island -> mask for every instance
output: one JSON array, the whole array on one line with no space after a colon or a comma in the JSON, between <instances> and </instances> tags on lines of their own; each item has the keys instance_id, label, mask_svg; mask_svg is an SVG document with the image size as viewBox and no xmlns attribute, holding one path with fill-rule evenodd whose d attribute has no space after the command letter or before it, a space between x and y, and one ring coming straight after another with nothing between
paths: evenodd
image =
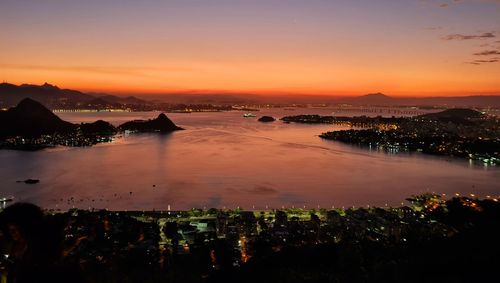
<instances>
[{"instance_id":1,"label":"island","mask_svg":"<svg viewBox=\"0 0 500 283\"><path fill-rule=\"evenodd\" d=\"M274 122L276 119L274 117L268 116L263 116L259 118L258 121L261 122L267 123L270 122Z\"/></svg>"},{"instance_id":2,"label":"island","mask_svg":"<svg viewBox=\"0 0 500 283\"><path fill-rule=\"evenodd\" d=\"M29 179L17 181L15 182L19 183L32 184L36 184L40 182L40 180L38 179L33 179L29 178Z\"/></svg>"},{"instance_id":3,"label":"island","mask_svg":"<svg viewBox=\"0 0 500 283\"><path fill-rule=\"evenodd\" d=\"M148 120L140 120L130 121L123 124L118 127L121 131L145 132L155 132L168 133L179 130L183 130L184 129L175 125L165 114L161 113L157 118Z\"/></svg>"}]
</instances>

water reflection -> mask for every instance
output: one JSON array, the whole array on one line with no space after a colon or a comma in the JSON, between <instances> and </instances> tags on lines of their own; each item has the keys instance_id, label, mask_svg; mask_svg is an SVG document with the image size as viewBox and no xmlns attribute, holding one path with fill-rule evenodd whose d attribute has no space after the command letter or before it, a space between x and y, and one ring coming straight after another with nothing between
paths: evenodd
<instances>
[{"instance_id":1,"label":"water reflection","mask_svg":"<svg viewBox=\"0 0 500 283\"><path fill-rule=\"evenodd\" d=\"M219 113L170 114L170 119L187 130L165 135L148 134L126 135L109 144L103 144L90 148L60 148L36 152L0 151L0 179L2 183L2 194L15 196L17 200L31 201L48 208L89 207L116 209L150 209L165 210L170 203L172 209L185 209L195 207L228 207L259 208L288 206L327 207L336 206L397 205L411 194L433 191L450 195L456 193L498 196L499 168L473 165L466 161L415 154L401 154L389 155L379 151L355 147L318 138L317 134L340 127L329 125L300 125L277 122L266 124L242 117L240 112ZM75 122L103 119L118 124L125 120L151 118L158 113L105 113L64 113L63 118ZM40 179L41 183L34 185L19 184L14 181L28 178ZM279 110L266 110L259 114L279 117L289 114Z\"/></svg>"}]
</instances>

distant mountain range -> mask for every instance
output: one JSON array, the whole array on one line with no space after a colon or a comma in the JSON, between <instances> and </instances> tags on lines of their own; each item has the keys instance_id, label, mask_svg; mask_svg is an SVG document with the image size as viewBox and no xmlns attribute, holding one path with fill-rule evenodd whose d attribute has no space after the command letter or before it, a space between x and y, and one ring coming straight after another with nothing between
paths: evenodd
<instances>
[{"instance_id":1,"label":"distant mountain range","mask_svg":"<svg viewBox=\"0 0 500 283\"><path fill-rule=\"evenodd\" d=\"M52 109L57 108L78 108L91 107L95 108L124 105L133 105L148 104L149 102L132 96L128 97L121 97L107 94L97 95L93 95L74 90L66 89L61 89L56 86L46 83L42 85L35 85L27 84L17 85L6 83L0 83L0 107L5 108L11 107L16 105L25 98L29 98L37 101L41 103L45 106Z\"/></svg>"},{"instance_id":2,"label":"distant mountain range","mask_svg":"<svg viewBox=\"0 0 500 283\"><path fill-rule=\"evenodd\" d=\"M276 104L280 105L301 104L344 104L374 106L409 106L432 107L487 107L500 108L500 95L487 95L467 96L445 97L393 97L380 93L376 93L359 96L352 96L348 97L342 96L312 95L259 95L248 93L207 94L191 93L183 94L158 94L154 95L150 94L141 96L150 101L156 103L162 103L166 102L171 103L202 104L206 103L211 104L237 105L252 104Z\"/></svg>"},{"instance_id":3,"label":"distant mountain range","mask_svg":"<svg viewBox=\"0 0 500 283\"><path fill-rule=\"evenodd\" d=\"M337 103L345 103L357 105L369 105L392 106L431 106L454 107L496 107L496 108L500 107L500 95L490 96L473 96L451 97L393 97L380 93L375 93L357 97L341 98L337 100Z\"/></svg>"},{"instance_id":4,"label":"distant mountain range","mask_svg":"<svg viewBox=\"0 0 500 283\"><path fill-rule=\"evenodd\" d=\"M393 97L380 93L376 93L353 97L349 97L318 95L260 95L241 93L214 94L207 93L203 94L197 93L143 95L139 98L132 96L125 97L100 93L84 93L79 91L67 89L61 89L56 86L46 83L42 85L31 85L27 84L17 85L2 82L0 86L0 108L6 108L16 106L23 98L31 98L52 109L59 108L118 108L129 105L137 109L139 105L159 105L163 103L190 104L214 104L227 105L260 104L340 104L382 106L416 106L439 107L487 107L500 108L500 95L480 96L440 97Z\"/></svg>"}]
</instances>

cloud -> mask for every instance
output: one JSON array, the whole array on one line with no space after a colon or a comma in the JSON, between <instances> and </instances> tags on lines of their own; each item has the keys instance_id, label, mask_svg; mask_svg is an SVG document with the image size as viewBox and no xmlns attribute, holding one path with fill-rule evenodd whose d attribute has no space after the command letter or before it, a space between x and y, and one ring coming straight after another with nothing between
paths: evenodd
<instances>
[{"instance_id":1,"label":"cloud","mask_svg":"<svg viewBox=\"0 0 500 283\"><path fill-rule=\"evenodd\" d=\"M447 4L450 5L455 4L474 3L494 4L496 4L500 3L500 0L454 0L446 1L438 0L440 1L430 0L420 0L420 2L432 4L436 4L443 3L439 5Z\"/></svg>"},{"instance_id":2,"label":"cloud","mask_svg":"<svg viewBox=\"0 0 500 283\"><path fill-rule=\"evenodd\" d=\"M500 62L500 58L491 58L493 59L483 60L475 60L470 62L466 62L466 64L478 65L490 63L496 63Z\"/></svg>"},{"instance_id":3,"label":"cloud","mask_svg":"<svg viewBox=\"0 0 500 283\"><path fill-rule=\"evenodd\" d=\"M429 5L433 7L446 8L451 7L456 5L460 5L468 3L471 4L499 4L500 0L450 0L446 1L440 0L419 0L420 3L423 3Z\"/></svg>"},{"instance_id":4,"label":"cloud","mask_svg":"<svg viewBox=\"0 0 500 283\"><path fill-rule=\"evenodd\" d=\"M479 40L491 38L495 38L496 37L494 33L492 32L485 32L485 33L474 35L454 34L448 35L441 38L444 40Z\"/></svg>"},{"instance_id":5,"label":"cloud","mask_svg":"<svg viewBox=\"0 0 500 283\"><path fill-rule=\"evenodd\" d=\"M496 50L485 50L487 51L477 52L479 53L475 53L472 55L481 56L487 56L496 55L500 55L500 51Z\"/></svg>"}]
</instances>

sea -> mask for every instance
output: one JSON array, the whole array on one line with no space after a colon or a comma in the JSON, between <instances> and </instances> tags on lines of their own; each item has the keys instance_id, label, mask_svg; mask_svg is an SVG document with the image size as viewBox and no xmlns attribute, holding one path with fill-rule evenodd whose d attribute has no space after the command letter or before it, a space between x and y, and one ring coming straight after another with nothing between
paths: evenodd
<instances>
[{"instance_id":1,"label":"sea","mask_svg":"<svg viewBox=\"0 0 500 283\"><path fill-rule=\"evenodd\" d=\"M254 118L244 118L242 111L186 113L166 113L170 119L185 130L167 134L122 134L115 137L112 142L81 148L59 147L36 151L0 150L0 197L14 197L15 202L31 202L47 209L68 209L72 208L122 210L132 211L151 210L159 211L213 208L229 209L334 208L381 206L398 206L408 203L404 200L413 195L425 193L436 193L448 198L456 195L482 197L500 197L500 167L457 158L432 156L420 153L391 152L321 139L320 134L327 131L349 129L345 126L329 125L288 124L278 120L270 123L257 122L258 117L266 115L278 118L298 114L390 116L395 114L410 115L414 113L383 110L345 110L322 107L296 108L260 109ZM56 114L63 119L74 123L91 122L101 119L117 125L130 120L155 118L160 112L66 112ZM18 182L29 178L41 180L36 185Z\"/></svg>"}]
</instances>

